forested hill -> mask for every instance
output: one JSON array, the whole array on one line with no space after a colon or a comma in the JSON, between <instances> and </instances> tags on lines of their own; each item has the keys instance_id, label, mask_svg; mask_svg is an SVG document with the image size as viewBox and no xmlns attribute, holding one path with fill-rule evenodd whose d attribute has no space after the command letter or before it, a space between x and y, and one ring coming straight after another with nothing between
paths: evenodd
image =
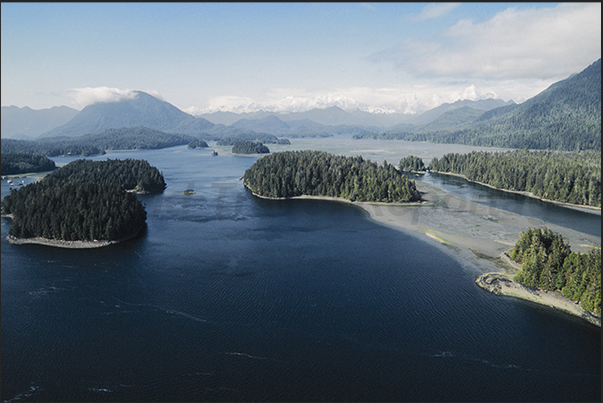
<instances>
[{"instance_id":1,"label":"forested hill","mask_svg":"<svg viewBox=\"0 0 603 403\"><path fill-rule=\"evenodd\" d=\"M521 148L569 150L601 149L601 58L580 73L552 85L541 93L519 105L493 110L482 114L474 123L475 127L460 135L467 138L475 137L475 144Z\"/></svg>"},{"instance_id":2,"label":"forested hill","mask_svg":"<svg viewBox=\"0 0 603 403\"><path fill-rule=\"evenodd\" d=\"M104 154L106 150L132 150L157 149L187 144L198 139L190 135L165 133L161 131L144 127L128 127L116 129L109 129L100 133L83 135L78 137L41 138L36 140L1 139L3 152L23 153L47 155L51 157L63 155L80 155L84 156L100 154Z\"/></svg>"},{"instance_id":3,"label":"forested hill","mask_svg":"<svg viewBox=\"0 0 603 403\"><path fill-rule=\"evenodd\" d=\"M317 151L287 151L272 154L261 158L245 171L243 178L244 183L251 191L260 196L276 198L285 198L305 195L316 196L339 197L354 201L397 202L412 202L420 200L420 195L415 186L414 181L409 180L392 165L385 162L382 166L358 156L354 157L339 156Z\"/></svg>"},{"instance_id":4,"label":"forested hill","mask_svg":"<svg viewBox=\"0 0 603 403\"><path fill-rule=\"evenodd\" d=\"M507 105L484 112L473 118L469 114L459 115L459 111L453 111L446 118L432 124L413 128L359 135L354 138L379 138L486 146L510 148L544 149L572 151L583 150L601 150L601 58L581 72L554 84L539 94L521 104Z\"/></svg>"},{"instance_id":5,"label":"forested hill","mask_svg":"<svg viewBox=\"0 0 603 403\"><path fill-rule=\"evenodd\" d=\"M513 150L515 151L489 153L478 150L468 154L460 154L450 153L439 159L434 157L428 169L439 172L459 174L465 176L469 180L484 183L497 188L506 190L530 192L539 197L550 200L581 205L601 207L601 153L594 151L570 152ZM418 164L412 164L407 159L401 161L401 165L414 167Z\"/></svg>"}]
</instances>

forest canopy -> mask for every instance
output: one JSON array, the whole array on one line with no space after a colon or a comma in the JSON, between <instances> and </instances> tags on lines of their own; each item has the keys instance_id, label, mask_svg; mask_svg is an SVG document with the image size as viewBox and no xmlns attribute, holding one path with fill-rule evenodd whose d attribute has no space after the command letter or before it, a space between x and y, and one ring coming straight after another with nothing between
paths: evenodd
<instances>
[{"instance_id":1,"label":"forest canopy","mask_svg":"<svg viewBox=\"0 0 603 403\"><path fill-rule=\"evenodd\" d=\"M195 140L189 143L187 147L193 149L203 148L207 148L208 146L207 142L203 140L197 139L199 140Z\"/></svg>"},{"instance_id":2,"label":"forest canopy","mask_svg":"<svg viewBox=\"0 0 603 403\"><path fill-rule=\"evenodd\" d=\"M574 252L562 236L545 227L532 229L522 232L510 255L511 259L521 264L521 270L515 275L515 281L530 287L537 287L545 290L559 292L564 296L580 303L583 308L600 316L601 312L601 249L593 249L587 253Z\"/></svg>"},{"instance_id":3,"label":"forest canopy","mask_svg":"<svg viewBox=\"0 0 603 403\"><path fill-rule=\"evenodd\" d=\"M2 200L2 214L11 214L13 219L9 235L19 238L39 237L56 240L73 241L115 240L137 234L146 222L146 212L143 205L132 192L127 192L126 189L157 192L163 191L165 184L162 174L143 160L114 160L102 161L76 160L47 175L38 182L32 183L12 192Z\"/></svg>"},{"instance_id":4,"label":"forest canopy","mask_svg":"<svg viewBox=\"0 0 603 403\"><path fill-rule=\"evenodd\" d=\"M408 179L392 165L385 162L382 166L358 156L352 157L340 156L318 151L285 151L262 157L247 169L243 177L244 184L253 192L261 196L278 198L300 196L304 195L317 196L339 197L354 201L397 202L413 202L422 199L414 182Z\"/></svg>"},{"instance_id":5,"label":"forest canopy","mask_svg":"<svg viewBox=\"0 0 603 403\"><path fill-rule=\"evenodd\" d=\"M42 155L18 153L2 153L0 158L1 172L2 175L9 175L26 173L51 171L56 168L55 162Z\"/></svg>"},{"instance_id":6,"label":"forest canopy","mask_svg":"<svg viewBox=\"0 0 603 403\"><path fill-rule=\"evenodd\" d=\"M437 172L459 174L465 176L468 180L484 183L500 189L530 192L537 196L545 199L574 204L601 207L601 153L594 151L569 152L514 150L505 152L494 152L474 151L468 154L460 154L452 153L444 155L441 159L434 158L429 165L429 170Z\"/></svg>"},{"instance_id":7,"label":"forest canopy","mask_svg":"<svg viewBox=\"0 0 603 403\"><path fill-rule=\"evenodd\" d=\"M146 160L130 159L121 160L115 159L110 159L103 161L93 161L84 159L80 159L70 163L46 176L48 177L71 181L86 182L91 182L116 186L121 187L125 190L129 190L138 192L159 193L163 191L167 186L162 174L157 168L150 165Z\"/></svg>"},{"instance_id":8,"label":"forest canopy","mask_svg":"<svg viewBox=\"0 0 603 403\"><path fill-rule=\"evenodd\" d=\"M232 148L232 153L239 154L266 154L271 152L268 147L259 142L245 141L247 142L236 143Z\"/></svg>"},{"instance_id":9,"label":"forest canopy","mask_svg":"<svg viewBox=\"0 0 603 403\"><path fill-rule=\"evenodd\" d=\"M181 134L166 133L145 127L126 127L128 128L110 129L94 134L87 134L77 137L50 137L31 140L1 139L3 152L37 154L50 156L75 155L81 156L100 155L105 154L106 150L129 150L158 149L187 144L198 139L192 136Z\"/></svg>"}]
</instances>

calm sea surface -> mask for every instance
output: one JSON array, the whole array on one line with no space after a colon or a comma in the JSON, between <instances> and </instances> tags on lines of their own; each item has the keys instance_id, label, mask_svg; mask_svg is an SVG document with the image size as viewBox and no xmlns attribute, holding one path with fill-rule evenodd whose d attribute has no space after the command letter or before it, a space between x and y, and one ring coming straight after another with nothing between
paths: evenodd
<instances>
[{"instance_id":1,"label":"calm sea surface","mask_svg":"<svg viewBox=\"0 0 603 403\"><path fill-rule=\"evenodd\" d=\"M462 265L451 252L368 220L363 210L344 203L306 200L270 201L254 198L238 180L257 158L230 155L210 156L210 151L177 147L154 151L113 153L91 159L144 158L162 171L169 186L162 195L139 196L148 211L147 230L139 239L97 250L65 250L36 245L13 246L5 240L11 220L1 219L1 400L6 401L601 401L601 330L572 316L516 299L497 297L475 286L476 270ZM511 200L493 191L451 183L450 192L476 200L487 192L489 202L525 211L525 199ZM541 213L561 223L575 223L575 213L586 223L585 232L600 231L600 216L544 206ZM185 189L194 189L195 195L181 195ZM75 158L55 158L59 164ZM2 197L9 189L2 181Z\"/></svg>"}]
</instances>

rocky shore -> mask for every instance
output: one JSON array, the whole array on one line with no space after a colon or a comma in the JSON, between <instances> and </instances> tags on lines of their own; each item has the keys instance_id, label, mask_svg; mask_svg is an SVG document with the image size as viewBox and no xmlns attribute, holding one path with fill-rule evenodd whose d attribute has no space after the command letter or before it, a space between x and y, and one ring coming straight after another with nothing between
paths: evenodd
<instances>
[{"instance_id":1,"label":"rocky shore","mask_svg":"<svg viewBox=\"0 0 603 403\"><path fill-rule=\"evenodd\" d=\"M500 273L486 273L477 277L476 284L480 287L499 296L511 296L516 297L544 305L578 316L587 321L597 326L601 327L601 317L595 315L590 312L583 309L578 303L564 297L560 294L556 292L551 292L524 286L512 280L510 276Z\"/></svg>"},{"instance_id":2,"label":"rocky shore","mask_svg":"<svg viewBox=\"0 0 603 403\"><path fill-rule=\"evenodd\" d=\"M144 227L132 235L115 240L105 240L83 241L70 241L51 239L41 237L23 238L19 238L9 235L6 238L9 243L17 245L35 244L40 245L63 248L70 249L91 249L104 247L122 242L135 238L142 233Z\"/></svg>"}]
</instances>

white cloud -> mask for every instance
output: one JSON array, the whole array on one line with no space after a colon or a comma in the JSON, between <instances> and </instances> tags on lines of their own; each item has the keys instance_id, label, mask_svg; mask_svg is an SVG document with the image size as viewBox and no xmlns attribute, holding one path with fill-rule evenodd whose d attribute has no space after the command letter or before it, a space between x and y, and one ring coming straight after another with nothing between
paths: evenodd
<instances>
[{"instance_id":1,"label":"white cloud","mask_svg":"<svg viewBox=\"0 0 603 403\"><path fill-rule=\"evenodd\" d=\"M79 88L72 88L64 91L62 95L72 99L74 107L81 108L96 103L102 103L117 102L124 99L132 99L136 98L137 94L135 90L106 87L83 87ZM162 96L155 90L142 90L142 91L159 99L164 100Z\"/></svg>"},{"instance_id":2,"label":"white cloud","mask_svg":"<svg viewBox=\"0 0 603 403\"><path fill-rule=\"evenodd\" d=\"M373 10L375 9L373 5L369 3L365 2L360 2L362 3L359 3L361 7L366 9Z\"/></svg>"},{"instance_id":3,"label":"white cloud","mask_svg":"<svg viewBox=\"0 0 603 403\"><path fill-rule=\"evenodd\" d=\"M236 96L222 96L211 98L205 107L192 106L183 110L194 115L219 111L227 111L237 113L267 111L276 113L301 112L316 108L324 108L336 106L346 110L358 109L363 111L375 113L402 113L413 114L436 107L443 103L450 103L464 99L474 100L490 98L502 98L498 96L500 89L494 86L488 86L484 92L480 91L475 84L467 85L458 84L438 85L434 84L410 87L371 88L367 87L334 88L326 90L309 90L298 88L277 88L271 90L263 96L261 100ZM508 95L503 90L502 95ZM505 100L512 99L508 96Z\"/></svg>"},{"instance_id":4,"label":"white cloud","mask_svg":"<svg viewBox=\"0 0 603 403\"><path fill-rule=\"evenodd\" d=\"M432 3L425 6L421 12L414 18L420 21L437 18L448 13L460 5L462 3Z\"/></svg>"},{"instance_id":5,"label":"white cloud","mask_svg":"<svg viewBox=\"0 0 603 403\"><path fill-rule=\"evenodd\" d=\"M549 8L522 10L513 7L497 14L490 20L477 24L469 20L462 20L444 32L436 40L408 39L398 46L375 54L372 60L393 62L398 68L418 76L493 78L536 78L541 79L554 78L559 79L580 71L601 57L601 3L571 3Z\"/></svg>"}]
</instances>

